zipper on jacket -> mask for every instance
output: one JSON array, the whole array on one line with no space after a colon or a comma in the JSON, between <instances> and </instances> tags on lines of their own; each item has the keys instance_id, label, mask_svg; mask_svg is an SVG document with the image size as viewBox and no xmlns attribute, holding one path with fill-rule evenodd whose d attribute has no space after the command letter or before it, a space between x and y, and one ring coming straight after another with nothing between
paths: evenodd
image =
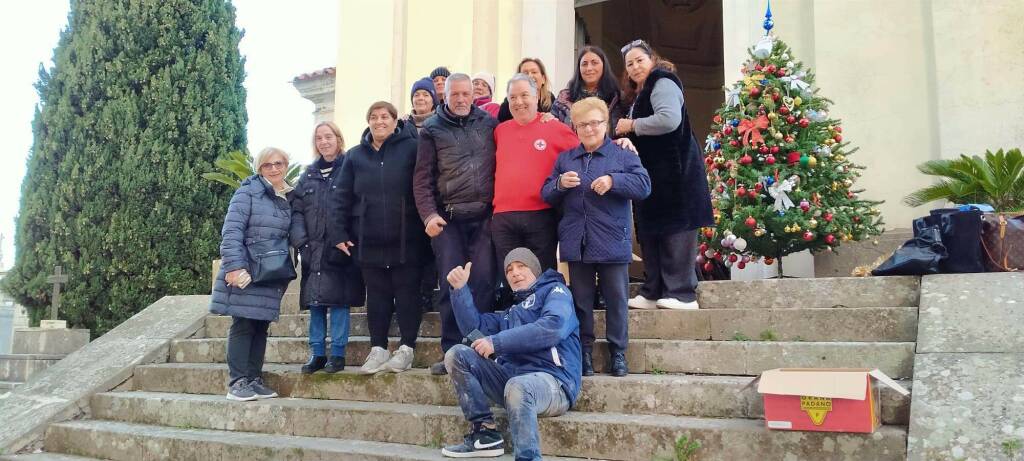
<instances>
[{"instance_id":1,"label":"zipper on jacket","mask_svg":"<svg viewBox=\"0 0 1024 461\"><path fill-rule=\"evenodd\" d=\"M587 192L587 188L581 188L582 196L584 220L583 233L581 244L581 259L584 248L587 244L587 228L589 224L589 217L587 211L588 206L586 200ZM586 153L583 158L584 163L583 174L581 178L586 176L589 172L589 168L593 153ZM580 186L583 186L582 181Z\"/></svg>"}]
</instances>

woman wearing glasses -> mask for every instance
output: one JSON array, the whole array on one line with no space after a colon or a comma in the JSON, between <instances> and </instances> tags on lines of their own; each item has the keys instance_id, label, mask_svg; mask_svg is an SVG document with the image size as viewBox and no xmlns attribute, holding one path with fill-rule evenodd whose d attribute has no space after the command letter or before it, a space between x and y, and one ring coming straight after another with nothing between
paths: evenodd
<instances>
[{"instance_id":1,"label":"woman wearing glasses","mask_svg":"<svg viewBox=\"0 0 1024 461\"><path fill-rule=\"evenodd\" d=\"M281 300L288 282L260 284L251 284L250 261L246 246L253 241L288 238L291 219L291 211L288 198L292 188L285 180L289 162L288 154L279 149L270 147L261 151L256 157L253 165L257 173L243 181L230 200L222 231L222 239L220 247L221 265L213 291L210 308L211 313L232 316L232 322L228 335L227 358L229 370L228 399L238 401L277 397L276 393L265 385L262 374L269 324L279 318Z\"/></svg>"},{"instance_id":2,"label":"woman wearing glasses","mask_svg":"<svg viewBox=\"0 0 1024 461\"><path fill-rule=\"evenodd\" d=\"M601 292L606 304L606 336L608 340L610 364L606 368L613 376L624 376L629 372L625 356L628 341L627 316L628 266L631 261L632 234L630 201L644 199L651 191L650 179L636 154L616 145L607 137L609 112L604 100L589 96L573 104L570 115L581 144L572 150L559 154L552 173L545 182L541 192L544 200L554 206L560 206L563 214L558 227L561 260L569 263L570 286L580 322L580 333L583 346L583 374L589 376L594 374L592 352L595 337L593 307L599 279Z\"/></svg>"},{"instance_id":3,"label":"woman wearing glasses","mask_svg":"<svg viewBox=\"0 0 1024 461\"><path fill-rule=\"evenodd\" d=\"M344 370L349 330L350 305L363 305L364 292L358 268L354 264L351 257L334 247L328 236L332 228L342 165L344 158L344 141L336 125L331 122L322 122L315 127L313 138L313 150L315 161L309 165L297 184L293 199L293 217L290 241L300 254L302 273L300 296L300 308L310 312L309 334L310 358L301 368L303 374L310 374L322 369L329 374ZM328 314L330 322L329 331L331 339L330 350L327 350Z\"/></svg>"},{"instance_id":4,"label":"woman wearing glasses","mask_svg":"<svg viewBox=\"0 0 1024 461\"><path fill-rule=\"evenodd\" d=\"M629 300L629 307L641 309L697 309L696 292L697 281L695 267L697 232L700 227L713 225L712 211L705 170L700 150L692 131L684 102L681 82L672 63L662 59L644 40L635 40L621 49L626 64L622 81L623 101L628 109L615 126L616 135L629 137L637 147L641 163L651 174L651 195L636 206L636 224L646 275L640 294Z\"/></svg>"}]
</instances>

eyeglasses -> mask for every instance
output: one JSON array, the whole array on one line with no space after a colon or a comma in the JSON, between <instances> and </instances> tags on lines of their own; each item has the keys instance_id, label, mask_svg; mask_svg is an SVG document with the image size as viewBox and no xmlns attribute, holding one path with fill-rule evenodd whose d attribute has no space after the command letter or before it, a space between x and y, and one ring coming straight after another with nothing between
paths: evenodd
<instances>
[{"instance_id":1,"label":"eyeglasses","mask_svg":"<svg viewBox=\"0 0 1024 461\"><path fill-rule=\"evenodd\" d=\"M644 40L640 39L636 39L622 47L620 51L623 56L630 50L638 47L644 49L647 53L651 53L651 47Z\"/></svg>"},{"instance_id":2,"label":"eyeglasses","mask_svg":"<svg viewBox=\"0 0 1024 461\"><path fill-rule=\"evenodd\" d=\"M595 130L607 122L607 120L594 120L594 121L579 123L574 124L577 131L583 131L584 129L588 129Z\"/></svg>"},{"instance_id":3,"label":"eyeglasses","mask_svg":"<svg viewBox=\"0 0 1024 461\"><path fill-rule=\"evenodd\" d=\"M287 163L282 161L278 161L270 163L265 163L260 166L260 169L266 171L278 170L282 170L287 167Z\"/></svg>"}]
</instances>

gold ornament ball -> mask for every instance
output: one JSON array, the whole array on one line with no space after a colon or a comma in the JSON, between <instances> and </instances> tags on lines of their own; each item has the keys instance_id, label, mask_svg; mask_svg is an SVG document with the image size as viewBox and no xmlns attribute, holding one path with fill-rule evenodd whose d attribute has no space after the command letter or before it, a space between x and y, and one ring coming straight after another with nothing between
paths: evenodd
<instances>
[{"instance_id":1,"label":"gold ornament ball","mask_svg":"<svg viewBox=\"0 0 1024 461\"><path fill-rule=\"evenodd\" d=\"M845 179L843 182L844 186L847 187L847 188L852 186L853 182L853 181L849 179Z\"/></svg>"},{"instance_id":2,"label":"gold ornament ball","mask_svg":"<svg viewBox=\"0 0 1024 461\"><path fill-rule=\"evenodd\" d=\"M843 162L845 160L845 156L841 155L837 155L834 157L835 161L839 162Z\"/></svg>"},{"instance_id":3,"label":"gold ornament ball","mask_svg":"<svg viewBox=\"0 0 1024 461\"><path fill-rule=\"evenodd\" d=\"M816 167L818 162L816 158L816 157L811 156L808 160L808 165L811 169L812 168Z\"/></svg>"},{"instance_id":4,"label":"gold ornament ball","mask_svg":"<svg viewBox=\"0 0 1024 461\"><path fill-rule=\"evenodd\" d=\"M784 137L782 133L780 132L776 132L773 136L776 140L780 140Z\"/></svg>"},{"instance_id":5,"label":"gold ornament ball","mask_svg":"<svg viewBox=\"0 0 1024 461\"><path fill-rule=\"evenodd\" d=\"M801 97L798 96L794 98L794 102L793 100L795 106L799 106L801 105L803 101L802 101Z\"/></svg>"},{"instance_id":6,"label":"gold ornament ball","mask_svg":"<svg viewBox=\"0 0 1024 461\"><path fill-rule=\"evenodd\" d=\"M778 119L778 114L774 112L770 113L769 113L767 117L771 120L775 121L774 120Z\"/></svg>"},{"instance_id":7,"label":"gold ornament ball","mask_svg":"<svg viewBox=\"0 0 1024 461\"><path fill-rule=\"evenodd\" d=\"M813 218L808 221L808 225L810 229L814 229L817 227L818 223L815 219L814 220Z\"/></svg>"},{"instance_id":8,"label":"gold ornament ball","mask_svg":"<svg viewBox=\"0 0 1024 461\"><path fill-rule=\"evenodd\" d=\"M757 228L756 230L755 228L754 234L756 237L760 237L764 235L765 234L765 230L762 228Z\"/></svg>"},{"instance_id":9,"label":"gold ornament ball","mask_svg":"<svg viewBox=\"0 0 1024 461\"><path fill-rule=\"evenodd\" d=\"M724 164L725 162L725 161L724 157L718 156L720 157L716 157L715 160L714 160L716 164Z\"/></svg>"}]
</instances>

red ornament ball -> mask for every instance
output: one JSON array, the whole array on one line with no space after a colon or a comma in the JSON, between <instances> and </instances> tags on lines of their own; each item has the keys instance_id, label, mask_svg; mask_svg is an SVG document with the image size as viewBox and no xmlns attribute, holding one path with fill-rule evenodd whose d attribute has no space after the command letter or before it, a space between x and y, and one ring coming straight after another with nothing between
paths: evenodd
<instances>
[{"instance_id":1,"label":"red ornament ball","mask_svg":"<svg viewBox=\"0 0 1024 461\"><path fill-rule=\"evenodd\" d=\"M772 165L776 163L776 159L773 155L769 154L765 159L765 163L768 165Z\"/></svg>"},{"instance_id":2,"label":"red ornament ball","mask_svg":"<svg viewBox=\"0 0 1024 461\"><path fill-rule=\"evenodd\" d=\"M720 251L716 251L713 256L714 259L722 262L723 256Z\"/></svg>"},{"instance_id":3,"label":"red ornament ball","mask_svg":"<svg viewBox=\"0 0 1024 461\"><path fill-rule=\"evenodd\" d=\"M704 230L704 234L705 238L710 239L714 238L714 230L711 228L705 228Z\"/></svg>"},{"instance_id":4,"label":"red ornament ball","mask_svg":"<svg viewBox=\"0 0 1024 461\"><path fill-rule=\"evenodd\" d=\"M735 178L729 178L727 181L727 185L732 186L735 184Z\"/></svg>"},{"instance_id":5,"label":"red ornament ball","mask_svg":"<svg viewBox=\"0 0 1024 461\"><path fill-rule=\"evenodd\" d=\"M790 112L789 108L786 106L781 106L778 111L782 115L788 115Z\"/></svg>"},{"instance_id":6,"label":"red ornament ball","mask_svg":"<svg viewBox=\"0 0 1024 461\"><path fill-rule=\"evenodd\" d=\"M708 249L709 247L707 243L702 243L699 247L699 253L701 254L705 253Z\"/></svg>"},{"instance_id":7,"label":"red ornament ball","mask_svg":"<svg viewBox=\"0 0 1024 461\"><path fill-rule=\"evenodd\" d=\"M788 154L787 159L787 163L791 165L795 165L795 164L799 163L800 157L801 156L800 152L794 151L793 151Z\"/></svg>"},{"instance_id":8,"label":"red ornament ball","mask_svg":"<svg viewBox=\"0 0 1024 461\"><path fill-rule=\"evenodd\" d=\"M752 163L753 159L749 154L745 154L739 159L739 163L742 165L748 165Z\"/></svg>"},{"instance_id":9,"label":"red ornament ball","mask_svg":"<svg viewBox=\"0 0 1024 461\"><path fill-rule=\"evenodd\" d=\"M803 240L808 242L812 241L815 237L813 233L810 231L805 231L803 235L802 236Z\"/></svg>"},{"instance_id":10,"label":"red ornament ball","mask_svg":"<svg viewBox=\"0 0 1024 461\"><path fill-rule=\"evenodd\" d=\"M732 147L738 147L739 143L737 140L733 139L734 140L730 140L729 145Z\"/></svg>"},{"instance_id":11,"label":"red ornament ball","mask_svg":"<svg viewBox=\"0 0 1024 461\"><path fill-rule=\"evenodd\" d=\"M763 185L760 183L756 183L754 187L754 188L756 191L760 191L763 189Z\"/></svg>"},{"instance_id":12,"label":"red ornament ball","mask_svg":"<svg viewBox=\"0 0 1024 461\"><path fill-rule=\"evenodd\" d=\"M781 68L776 71L776 76L778 77L782 77L786 75L786 71L785 68Z\"/></svg>"},{"instance_id":13,"label":"red ornament ball","mask_svg":"<svg viewBox=\"0 0 1024 461\"><path fill-rule=\"evenodd\" d=\"M759 63L755 65L755 70L762 71L764 67Z\"/></svg>"},{"instance_id":14,"label":"red ornament ball","mask_svg":"<svg viewBox=\"0 0 1024 461\"><path fill-rule=\"evenodd\" d=\"M710 261L706 262L705 262L703 266L703 270L706 272L710 272L713 270L714 266Z\"/></svg>"},{"instance_id":15,"label":"red ornament ball","mask_svg":"<svg viewBox=\"0 0 1024 461\"><path fill-rule=\"evenodd\" d=\"M736 195L739 197L743 197L743 196L747 195L747 189L743 186L739 186L736 191Z\"/></svg>"},{"instance_id":16,"label":"red ornament ball","mask_svg":"<svg viewBox=\"0 0 1024 461\"><path fill-rule=\"evenodd\" d=\"M770 153L773 154L777 154L780 150L781 149L777 146L772 146L770 149Z\"/></svg>"},{"instance_id":17,"label":"red ornament ball","mask_svg":"<svg viewBox=\"0 0 1024 461\"><path fill-rule=\"evenodd\" d=\"M825 213L823 216L824 220L827 222L831 222L833 219L833 215L830 213Z\"/></svg>"},{"instance_id":18,"label":"red ornament ball","mask_svg":"<svg viewBox=\"0 0 1024 461\"><path fill-rule=\"evenodd\" d=\"M796 123L796 119L795 116L791 115L789 115L788 117L787 115L786 121L788 124L792 124Z\"/></svg>"},{"instance_id":19,"label":"red ornament ball","mask_svg":"<svg viewBox=\"0 0 1024 461\"><path fill-rule=\"evenodd\" d=\"M729 135L733 132L733 128L731 125L727 125L723 128L722 133L725 135Z\"/></svg>"},{"instance_id":20,"label":"red ornament ball","mask_svg":"<svg viewBox=\"0 0 1024 461\"><path fill-rule=\"evenodd\" d=\"M824 239L824 240L826 244L831 245L835 242L836 238L833 234L827 234Z\"/></svg>"},{"instance_id":21,"label":"red ornament ball","mask_svg":"<svg viewBox=\"0 0 1024 461\"><path fill-rule=\"evenodd\" d=\"M856 223L859 223L861 220L860 216L853 216L852 220Z\"/></svg>"},{"instance_id":22,"label":"red ornament ball","mask_svg":"<svg viewBox=\"0 0 1024 461\"><path fill-rule=\"evenodd\" d=\"M748 196L752 199L756 199L758 196L758 191L754 190L749 190L748 192Z\"/></svg>"},{"instance_id":23,"label":"red ornament ball","mask_svg":"<svg viewBox=\"0 0 1024 461\"><path fill-rule=\"evenodd\" d=\"M721 124L723 120L721 116L717 114L713 116L713 122L717 124Z\"/></svg>"},{"instance_id":24,"label":"red ornament ball","mask_svg":"<svg viewBox=\"0 0 1024 461\"><path fill-rule=\"evenodd\" d=\"M810 122L809 119L805 118L801 118L799 121L799 126L802 128L806 128L808 127Z\"/></svg>"},{"instance_id":25,"label":"red ornament ball","mask_svg":"<svg viewBox=\"0 0 1024 461\"><path fill-rule=\"evenodd\" d=\"M842 127L840 126L835 126L834 129L837 133L841 133L842 131Z\"/></svg>"},{"instance_id":26,"label":"red ornament ball","mask_svg":"<svg viewBox=\"0 0 1024 461\"><path fill-rule=\"evenodd\" d=\"M746 267L746 263L745 263L741 261L737 263L736 267L739 269L743 269Z\"/></svg>"},{"instance_id":27,"label":"red ornament ball","mask_svg":"<svg viewBox=\"0 0 1024 461\"><path fill-rule=\"evenodd\" d=\"M730 254L728 257L728 261L732 262L733 263L737 262L739 258L736 254Z\"/></svg>"},{"instance_id":28,"label":"red ornament ball","mask_svg":"<svg viewBox=\"0 0 1024 461\"><path fill-rule=\"evenodd\" d=\"M755 218L751 216L749 216L745 219L744 223L747 227L752 228L756 227L757 222Z\"/></svg>"},{"instance_id":29,"label":"red ornament ball","mask_svg":"<svg viewBox=\"0 0 1024 461\"><path fill-rule=\"evenodd\" d=\"M759 149L759 152L762 154L768 154L770 150L766 145L761 145Z\"/></svg>"},{"instance_id":30,"label":"red ornament ball","mask_svg":"<svg viewBox=\"0 0 1024 461\"><path fill-rule=\"evenodd\" d=\"M836 134L833 138L836 142L841 142L843 138L842 137L840 134Z\"/></svg>"},{"instance_id":31,"label":"red ornament ball","mask_svg":"<svg viewBox=\"0 0 1024 461\"><path fill-rule=\"evenodd\" d=\"M772 93L772 100L774 101L778 101L779 97L780 99L780 94L778 93Z\"/></svg>"},{"instance_id":32,"label":"red ornament ball","mask_svg":"<svg viewBox=\"0 0 1024 461\"><path fill-rule=\"evenodd\" d=\"M755 98L759 96L761 92L759 88L755 87L754 87L750 89L749 93L750 97Z\"/></svg>"},{"instance_id":33,"label":"red ornament ball","mask_svg":"<svg viewBox=\"0 0 1024 461\"><path fill-rule=\"evenodd\" d=\"M772 64L769 64L764 70L768 73L774 73L776 70L776 66Z\"/></svg>"}]
</instances>

